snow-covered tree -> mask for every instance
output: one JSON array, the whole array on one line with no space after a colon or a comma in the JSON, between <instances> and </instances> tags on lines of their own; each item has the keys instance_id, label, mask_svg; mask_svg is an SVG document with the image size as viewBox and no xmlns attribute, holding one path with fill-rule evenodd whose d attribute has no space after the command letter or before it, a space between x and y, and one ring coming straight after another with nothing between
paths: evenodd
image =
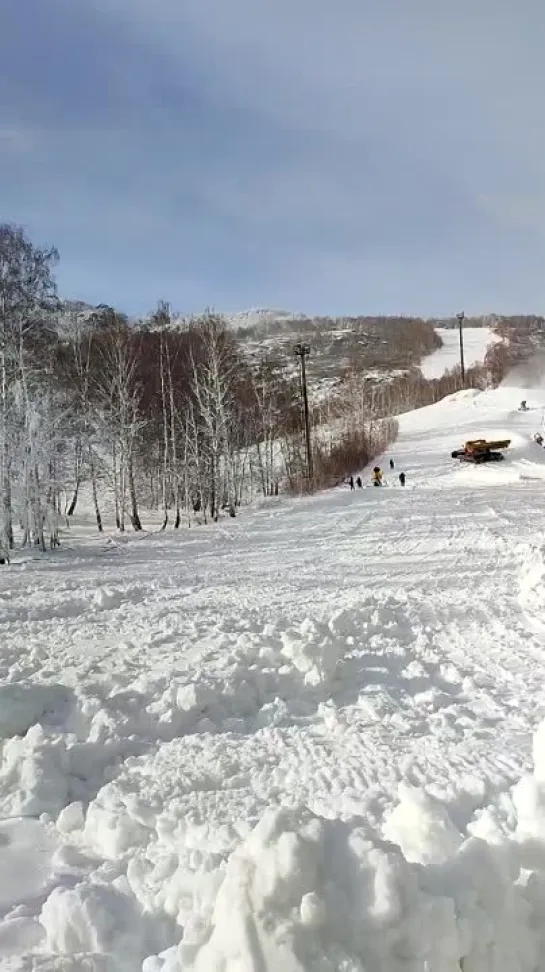
<instances>
[{"instance_id":1,"label":"snow-covered tree","mask_svg":"<svg viewBox=\"0 0 545 972\"><path fill-rule=\"evenodd\" d=\"M141 530L141 526L136 488L135 469L137 441L144 424L139 412L140 388L137 381L138 350L125 317L112 310L106 310L104 314L104 327L97 340L101 364L100 374L97 380L98 400L104 426L104 432L111 449L111 470L116 512L116 523L120 531L125 531L127 511L134 530Z\"/></svg>"},{"instance_id":2,"label":"snow-covered tree","mask_svg":"<svg viewBox=\"0 0 545 972\"><path fill-rule=\"evenodd\" d=\"M56 249L36 247L27 237L22 229L8 224L0 225L0 471L1 487L0 510L0 561L8 562L14 542L14 521L18 506L25 538L44 546L43 485L38 454L39 437L41 433L37 395L42 376L35 353L41 339L47 338L48 325L57 306L56 290L53 269L58 257ZM18 457L22 467L17 468ZM19 494L14 498L15 487Z\"/></svg>"}]
</instances>

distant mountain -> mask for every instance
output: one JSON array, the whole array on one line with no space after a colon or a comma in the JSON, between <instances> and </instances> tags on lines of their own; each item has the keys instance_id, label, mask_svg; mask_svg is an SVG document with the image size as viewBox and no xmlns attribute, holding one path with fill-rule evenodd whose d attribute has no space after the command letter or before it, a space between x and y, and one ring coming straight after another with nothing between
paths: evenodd
<instances>
[{"instance_id":1,"label":"distant mountain","mask_svg":"<svg viewBox=\"0 0 545 972\"><path fill-rule=\"evenodd\" d=\"M221 315L233 330L245 329L266 329L272 324L276 324L284 322L289 326L295 321L303 319L310 320L307 315L279 309L257 308L250 309L232 313L225 313Z\"/></svg>"}]
</instances>

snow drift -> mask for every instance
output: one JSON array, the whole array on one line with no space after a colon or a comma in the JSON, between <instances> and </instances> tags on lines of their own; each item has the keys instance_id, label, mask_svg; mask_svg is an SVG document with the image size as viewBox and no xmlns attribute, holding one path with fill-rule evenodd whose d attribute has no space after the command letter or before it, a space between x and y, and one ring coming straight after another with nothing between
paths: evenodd
<instances>
[{"instance_id":1,"label":"snow drift","mask_svg":"<svg viewBox=\"0 0 545 972\"><path fill-rule=\"evenodd\" d=\"M364 819L326 820L306 810L269 810L248 837L228 858L209 924L197 915L189 923L179 946L145 963L145 972L277 972L460 972L536 972L545 968L545 722L534 738L535 773L521 780L501 808L489 807L461 834L442 805L423 790L403 788L400 802L385 824L385 836L377 835ZM508 827L506 806L514 817Z\"/></svg>"}]
</instances>

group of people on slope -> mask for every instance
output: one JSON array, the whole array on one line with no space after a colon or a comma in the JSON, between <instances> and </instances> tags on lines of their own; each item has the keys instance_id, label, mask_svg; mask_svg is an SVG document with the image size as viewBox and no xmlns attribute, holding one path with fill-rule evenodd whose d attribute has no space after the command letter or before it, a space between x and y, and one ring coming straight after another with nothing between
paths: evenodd
<instances>
[{"instance_id":1,"label":"group of people on slope","mask_svg":"<svg viewBox=\"0 0 545 972\"><path fill-rule=\"evenodd\" d=\"M372 485L377 486L383 486L383 471L379 466L375 466L373 470L372 479ZM351 475L348 481L351 490L354 490L356 486L361 489L363 485L361 477L358 475L355 481L353 476ZM400 485L404 487L406 482L406 473L401 471L398 477ZM391 457L389 461L390 470L394 471L395 465L394 461Z\"/></svg>"}]
</instances>

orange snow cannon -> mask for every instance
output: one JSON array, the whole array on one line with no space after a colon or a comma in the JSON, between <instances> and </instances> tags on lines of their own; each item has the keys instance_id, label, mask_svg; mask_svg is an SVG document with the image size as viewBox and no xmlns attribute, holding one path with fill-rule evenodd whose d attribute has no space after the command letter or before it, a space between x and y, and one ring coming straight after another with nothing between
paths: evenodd
<instances>
[{"instance_id":1,"label":"orange snow cannon","mask_svg":"<svg viewBox=\"0 0 545 972\"><path fill-rule=\"evenodd\" d=\"M477 439L466 442L463 448L453 451L451 455L453 459L458 459L465 462L471 462L477 464L495 461L500 461L504 459L503 451L510 447L511 439L497 440L493 440Z\"/></svg>"}]
</instances>

